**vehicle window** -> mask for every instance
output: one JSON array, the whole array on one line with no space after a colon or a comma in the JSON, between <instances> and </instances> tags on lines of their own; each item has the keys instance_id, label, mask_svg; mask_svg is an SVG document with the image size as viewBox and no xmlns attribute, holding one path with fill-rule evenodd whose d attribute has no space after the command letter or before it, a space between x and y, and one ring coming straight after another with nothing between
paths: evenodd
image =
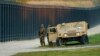
<instances>
[{"instance_id":1,"label":"vehicle window","mask_svg":"<svg viewBox=\"0 0 100 56\"><path fill-rule=\"evenodd\" d=\"M50 32L56 32L56 30L57 29L54 28L50 29Z\"/></svg>"}]
</instances>

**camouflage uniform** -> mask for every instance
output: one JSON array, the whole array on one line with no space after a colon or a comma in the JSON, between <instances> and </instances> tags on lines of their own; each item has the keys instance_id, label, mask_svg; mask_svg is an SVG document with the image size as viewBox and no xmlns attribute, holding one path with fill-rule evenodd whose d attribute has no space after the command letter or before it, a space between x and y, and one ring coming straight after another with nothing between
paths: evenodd
<instances>
[{"instance_id":1,"label":"camouflage uniform","mask_svg":"<svg viewBox=\"0 0 100 56\"><path fill-rule=\"evenodd\" d=\"M43 24L42 23L39 31L40 42L41 46L45 46L45 33L46 35L45 31L46 32Z\"/></svg>"}]
</instances>

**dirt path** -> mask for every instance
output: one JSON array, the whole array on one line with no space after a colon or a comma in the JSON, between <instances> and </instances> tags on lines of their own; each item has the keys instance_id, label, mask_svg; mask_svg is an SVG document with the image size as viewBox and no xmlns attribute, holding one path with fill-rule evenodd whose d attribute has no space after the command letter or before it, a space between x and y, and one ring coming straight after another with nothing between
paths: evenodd
<instances>
[{"instance_id":1,"label":"dirt path","mask_svg":"<svg viewBox=\"0 0 100 56\"><path fill-rule=\"evenodd\" d=\"M100 45L91 45L87 46L83 45L85 46L79 46L67 47L68 48L64 47L64 48L59 47L51 48L37 48L33 50L33 49L25 51L22 52L31 52L29 51L33 52L44 51L49 51L62 50L74 50L86 48L100 48Z\"/></svg>"},{"instance_id":2,"label":"dirt path","mask_svg":"<svg viewBox=\"0 0 100 56\"><path fill-rule=\"evenodd\" d=\"M88 46L74 47L76 46L65 48L44 48L46 49L42 48L44 49L37 48L40 46L39 39L34 39L34 40L20 41L14 41L2 43L0 43L0 56L9 56L15 54L19 52L23 52L36 51L44 51L57 50L62 50L75 49L85 48L89 48L92 47L90 48L100 47L100 45L92 46ZM88 35L92 35L95 34L100 33L100 28L99 30L100 26L100 25L98 26L97 26L93 28L89 29L88 34ZM45 39L46 45L47 43L47 39Z\"/></svg>"},{"instance_id":3,"label":"dirt path","mask_svg":"<svg viewBox=\"0 0 100 56\"><path fill-rule=\"evenodd\" d=\"M100 33L100 25L97 26L92 28L91 27L88 31L88 35L93 35L99 33Z\"/></svg>"}]
</instances>

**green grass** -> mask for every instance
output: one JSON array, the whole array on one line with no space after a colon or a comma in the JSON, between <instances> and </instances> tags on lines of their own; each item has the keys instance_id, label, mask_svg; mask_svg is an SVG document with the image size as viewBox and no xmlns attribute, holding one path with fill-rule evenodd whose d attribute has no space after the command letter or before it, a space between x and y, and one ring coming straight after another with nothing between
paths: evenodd
<instances>
[{"instance_id":1,"label":"green grass","mask_svg":"<svg viewBox=\"0 0 100 56\"><path fill-rule=\"evenodd\" d=\"M88 49L83 49L73 50L59 51L48 51L42 52L44 51L40 52L33 52L23 53L19 53L15 55L12 56L99 56L100 54L100 48L86 48Z\"/></svg>"},{"instance_id":2,"label":"green grass","mask_svg":"<svg viewBox=\"0 0 100 56\"><path fill-rule=\"evenodd\" d=\"M95 45L100 44L100 34L96 34L96 35L89 36L89 40L90 44L97 44Z\"/></svg>"}]
</instances>

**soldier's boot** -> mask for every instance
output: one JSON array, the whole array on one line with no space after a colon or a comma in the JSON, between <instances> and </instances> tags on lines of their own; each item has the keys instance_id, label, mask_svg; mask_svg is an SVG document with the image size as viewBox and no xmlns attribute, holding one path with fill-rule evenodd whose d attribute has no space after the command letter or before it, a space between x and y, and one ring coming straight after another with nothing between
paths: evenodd
<instances>
[{"instance_id":1,"label":"soldier's boot","mask_svg":"<svg viewBox=\"0 0 100 56\"><path fill-rule=\"evenodd\" d=\"M43 40L42 42L42 46L45 46L45 42Z\"/></svg>"},{"instance_id":2,"label":"soldier's boot","mask_svg":"<svg viewBox=\"0 0 100 56\"><path fill-rule=\"evenodd\" d=\"M43 47L43 42L41 38L41 47Z\"/></svg>"},{"instance_id":3,"label":"soldier's boot","mask_svg":"<svg viewBox=\"0 0 100 56\"><path fill-rule=\"evenodd\" d=\"M43 45L42 39L41 38L40 40L41 48Z\"/></svg>"},{"instance_id":4,"label":"soldier's boot","mask_svg":"<svg viewBox=\"0 0 100 56\"><path fill-rule=\"evenodd\" d=\"M45 46L45 42L43 42L43 46Z\"/></svg>"}]
</instances>

